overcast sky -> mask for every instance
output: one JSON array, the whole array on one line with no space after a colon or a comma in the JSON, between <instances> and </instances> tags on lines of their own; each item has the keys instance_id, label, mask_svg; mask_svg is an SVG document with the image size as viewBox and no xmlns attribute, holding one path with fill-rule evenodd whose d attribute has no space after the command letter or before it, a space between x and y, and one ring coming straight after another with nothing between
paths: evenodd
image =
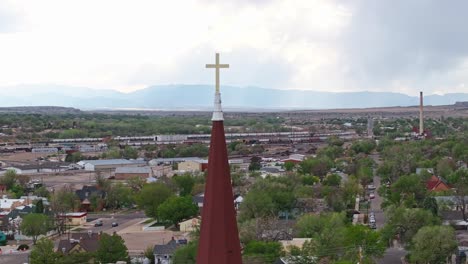
<instances>
[{"instance_id":1,"label":"overcast sky","mask_svg":"<svg viewBox=\"0 0 468 264\"><path fill-rule=\"evenodd\" d=\"M369 1L323 0L201 0L197 1L155 0L75 0L0 0L0 86L24 84L57 84L129 91L159 84L211 84L214 80L214 71L203 68L206 63L213 63L215 51L221 52L221 62L231 64L230 70L222 70L221 80L223 84L284 89L302 89L324 91L392 91L415 95L421 90L429 94L436 93L468 92L468 1L408 0Z\"/></svg>"}]
</instances>

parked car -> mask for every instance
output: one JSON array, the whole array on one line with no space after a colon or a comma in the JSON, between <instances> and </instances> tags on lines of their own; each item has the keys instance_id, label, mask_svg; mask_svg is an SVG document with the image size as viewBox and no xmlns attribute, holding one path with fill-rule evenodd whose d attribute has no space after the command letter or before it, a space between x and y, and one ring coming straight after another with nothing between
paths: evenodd
<instances>
[{"instance_id":1,"label":"parked car","mask_svg":"<svg viewBox=\"0 0 468 264\"><path fill-rule=\"evenodd\" d=\"M374 193L370 193L372 194L369 194L369 199L374 199L375 198L375 194Z\"/></svg>"},{"instance_id":2,"label":"parked car","mask_svg":"<svg viewBox=\"0 0 468 264\"><path fill-rule=\"evenodd\" d=\"M94 225L96 227L102 226L103 224L102 220L97 220Z\"/></svg>"},{"instance_id":3,"label":"parked car","mask_svg":"<svg viewBox=\"0 0 468 264\"><path fill-rule=\"evenodd\" d=\"M372 184L368 185L367 184L367 189L370 190L374 190L377 188Z\"/></svg>"},{"instance_id":4,"label":"parked car","mask_svg":"<svg viewBox=\"0 0 468 264\"><path fill-rule=\"evenodd\" d=\"M117 227L118 225L118 223L117 222L113 222L112 225L112 227Z\"/></svg>"}]
</instances>

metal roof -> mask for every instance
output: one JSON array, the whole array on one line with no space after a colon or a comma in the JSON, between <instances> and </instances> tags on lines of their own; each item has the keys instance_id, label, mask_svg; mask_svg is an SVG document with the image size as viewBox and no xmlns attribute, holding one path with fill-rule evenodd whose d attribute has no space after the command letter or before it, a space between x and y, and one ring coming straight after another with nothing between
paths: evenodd
<instances>
[{"instance_id":1,"label":"metal roof","mask_svg":"<svg viewBox=\"0 0 468 264\"><path fill-rule=\"evenodd\" d=\"M82 160L83 164L91 164L95 166L103 165L107 165L132 164L137 164L144 163L144 161L135 160L117 159L107 159L105 160Z\"/></svg>"},{"instance_id":2,"label":"metal roof","mask_svg":"<svg viewBox=\"0 0 468 264\"><path fill-rule=\"evenodd\" d=\"M116 175L118 173L133 173L138 174L136 173L147 174L151 174L151 170L150 167L117 167L115 171Z\"/></svg>"}]
</instances>

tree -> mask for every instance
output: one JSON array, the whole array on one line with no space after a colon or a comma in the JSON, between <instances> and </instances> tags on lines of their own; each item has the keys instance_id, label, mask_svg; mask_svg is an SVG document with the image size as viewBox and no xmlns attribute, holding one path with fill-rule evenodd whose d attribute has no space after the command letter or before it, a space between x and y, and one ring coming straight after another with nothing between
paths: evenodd
<instances>
[{"instance_id":1,"label":"tree","mask_svg":"<svg viewBox=\"0 0 468 264\"><path fill-rule=\"evenodd\" d=\"M456 253L457 245L454 230L448 226L427 226L421 228L413 238L412 240L413 244L411 248L410 259L415 263L447 263L447 259L449 259L452 254Z\"/></svg>"},{"instance_id":2,"label":"tree","mask_svg":"<svg viewBox=\"0 0 468 264\"><path fill-rule=\"evenodd\" d=\"M123 239L115 233L111 235L103 233L99 241L99 245L97 250L95 254L97 261L103 263L114 263L118 261L129 261L128 250Z\"/></svg>"},{"instance_id":3,"label":"tree","mask_svg":"<svg viewBox=\"0 0 468 264\"><path fill-rule=\"evenodd\" d=\"M108 189L106 197L106 206L111 209L117 209L123 207L128 207L133 203L132 196L132 191L129 187L125 186L121 183L118 183L114 185L111 185Z\"/></svg>"},{"instance_id":4,"label":"tree","mask_svg":"<svg viewBox=\"0 0 468 264\"><path fill-rule=\"evenodd\" d=\"M36 204L35 211L35 213L40 213L40 214L44 213L44 209L43 200L41 199L39 199Z\"/></svg>"},{"instance_id":5,"label":"tree","mask_svg":"<svg viewBox=\"0 0 468 264\"><path fill-rule=\"evenodd\" d=\"M345 221L346 221L344 213L325 213L327 214L315 215L304 215L298 219L295 228L299 237L308 238L312 239L314 246L314 252L310 252L315 255L337 259L340 254L344 253L334 249L341 248L344 242L342 233L343 234L345 226Z\"/></svg>"},{"instance_id":6,"label":"tree","mask_svg":"<svg viewBox=\"0 0 468 264\"><path fill-rule=\"evenodd\" d=\"M146 182L142 177L136 176L134 176L128 179L127 180L127 185L131 188L133 192L137 193L138 192L142 189Z\"/></svg>"},{"instance_id":7,"label":"tree","mask_svg":"<svg viewBox=\"0 0 468 264\"><path fill-rule=\"evenodd\" d=\"M79 205L79 199L74 191L72 186L67 185L62 188L54 192L51 196L50 202L50 206L51 210L54 214L55 226L60 235L65 232L65 218L61 216L68 212L73 212Z\"/></svg>"},{"instance_id":8,"label":"tree","mask_svg":"<svg viewBox=\"0 0 468 264\"><path fill-rule=\"evenodd\" d=\"M379 233L372 230L368 227L363 225L352 225L347 227L344 233L345 241L345 245L348 249L345 254L346 255L346 259L354 263L359 261L358 257L360 253L364 259L364 263L368 262L371 263L374 258L380 257L385 253L386 246L381 237Z\"/></svg>"},{"instance_id":9,"label":"tree","mask_svg":"<svg viewBox=\"0 0 468 264\"><path fill-rule=\"evenodd\" d=\"M262 158L258 157L255 156L251 158L251 161L249 167L249 171L257 171L261 169L261 159Z\"/></svg>"},{"instance_id":10,"label":"tree","mask_svg":"<svg viewBox=\"0 0 468 264\"><path fill-rule=\"evenodd\" d=\"M290 161L288 161L284 163L284 167L286 171L293 171L294 167L295 167L295 163Z\"/></svg>"},{"instance_id":11,"label":"tree","mask_svg":"<svg viewBox=\"0 0 468 264\"><path fill-rule=\"evenodd\" d=\"M182 175L174 176L172 179L176 184L179 190L180 197L181 196L191 195L192 189L195 183L195 179L190 174L186 174Z\"/></svg>"},{"instance_id":12,"label":"tree","mask_svg":"<svg viewBox=\"0 0 468 264\"><path fill-rule=\"evenodd\" d=\"M195 264L196 262L196 258L198 245L198 241L192 241L187 244L189 245L179 247L174 253L173 257L173 261L174 263Z\"/></svg>"},{"instance_id":13,"label":"tree","mask_svg":"<svg viewBox=\"0 0 468 264\"><path fill-rule=\"evenodd\" d=\"M122 156L127 159L137 159L138 157L138 150L129 146L126 146L123 151L123 155Z\"/></svg>"},{"instance_id":14,"label":"tree","mask_svg":"<svg viewBox=\"0 0 468 264\"><path fill-rule=\"evenodd\" d=\"M382 231L382 235L386 241L390 241L396 238L399 238L401 242L406 243L411 241L413 237L421 227L440 224L440 219L436 216L433 215L430 211L419 208L409 208L390 206L385 212L387 219L386 224Z\"/></svg>"},{"instance_id":15,"label":"tree","mask_svg":"<svg viewBox=\"0 0 468 264\"><path fill-rule=\"evenodd\" d=\"M437 164L437 172L439 176L446 178L452 173L455 171L456 167L456 166L455 162L451 159L445 158L446 159L441 159Z\"/></svg>"},{"instance_id":16,"label":"tree","mask_svg":"<svg viewBox=\"0 0 468 264\"><path fill-rule=\"evenodd\" d=\"M58 255L54 252L54 244L52 241L47 238L43 237L44 238L39 239L34 247L31 252L30 257L30 263L33 264L43 264L56 263Z\"/></svg>"},{"instance_id":17,"label":"tree","mask_svg":"<svg viewBox=\"0 0 468 264\"><path fill-rule=\"evenodd\" d=\"M39 235L45 235L49 229L49 219L46 215L42 214L32 213L25 216L21 224L20 229L23 234L27 236L31 236L33 240L33 243L36 244L37 239Z\"/></svg>"},{"instance_id":18,"label":"tree","mask_svg":"<svg viewBox=\"0 0 468 264\"><path fill-rule=\"evenodd\" d=\"M385 199L383 206L387 206L392 204L398 206L403 205L407 207L414 207L421 206L427 194L426 188L420 176L415 174L405 175L400 177L390 188L382 187L382 190L379 190L379 194L382 194Z\"/></svg>"},{"instance_id":19,"label":"tree","mask_svg":"<svg viewBox=\"0 0 468 264\"><path fill-rule=\"evenodd\" d=\"M364 140L356 141L352 144L351 149L356 153L361 153L370 154L370 153L376 146L375 142L376 141L368 139L370 140Z\"/></svg>"},{"instance_id":20,"label":"tree","mask_svg":"<svg viewBox=\"0 0 468 264\"><path fill-rule=\"evenodd\" d=\"M302 174L306 174L315 175L321 177L325 176L329 170L333 166L333 162L327 157L323 156L319 158L310 158L306 159L299 164L300 168L300 170L299 170Z\"/></svg>"},{"instance_id":21,"label":"tree","mask_svg":"<svg viewBox=\"0 0 468 264\"><path fill-rule=\"evenodd\" d=\"M330 186L339 186L341 182L341 177L339 175L335 174L330 174L322 181L323 185Z\"/></svg>"},{"instance_id":22,"label":"tree","mask_svg":"<svg viewBox=\"0 0 468 264\"><path fill-rule=\"evenodd\" d=\"M266 263L272 263L281 256L284 256L284 252L281 243L277 242L254 241L250 241L244 248L244 256L247 256L247 258L252 257L257 261L261 260Z\"/></svg>"},{"instance_id":23,"label":"tree","mask_svg":"<svg viewBox=\"0 0 468 264\"><path fill-rule=\"evenodd\" d=\"M140 192L135 196L135 200L140 208L145 210L145 214L150 217L157 218L157 210L160 205L170 197L174 194L173 193L170 188L165 185L161 183L152 183L144 186Z\"/></svg>"},{"instance_id":24,"label":"tree","mask_svg":"<svg viewBox=\"0 0 468 264\"><path fill-rule=\"evenodd\" d=\"M152 246L148 246L144 252L144 256L149 260L149 263L147 264L155 264L154 249Z\"/></svg>"},{"instance_id":25,"label":"tree","mask_svg":"<svg viewBox=\"0 0 468 264\"><path fill-rule=\"evenodd\" d=\"M40 197L49 198L50 196L50 192L48 191L46 187L42 186L43 187L40 187L34 190L33 194Z\"/></svg>"},{"instance_id":26,"label":"tree","mask_svg":"<svg viewBox=\"0 0 468 264\"><path fill-rule=\"evenodd\" d=\"M466 200L466 196L468 196L468 169L459 168L456 172L455 172L449 175L448 179L449 183L456 187L455 189L455 193L457 200L458 205L461 207L460 210L462 212L464 221L465 220L467 220L466 210L467 208Z\"/></svg>"},{"instance_id":27,"label":"tree","mask_svg":"<svg viewBox=\"0 0 468 264\"><path fill-rule=\"evenodd\" d=\"M177 226L180 221L195 216L198 212L198 206L192 202L192 198L189 196L181 197L177 197L173 196L169 198L158 207L157 212L158 218L164 221L169 221Z\"/></svg>"},{"instance_id":28,"label":"tree","mask_svg":"<svg viewBox=\"0 0 468 264\"><path fill-rule=\"evenodd\" d=\"M15 170L7 170L2 178L1 177L0 183L6 186L6 189L9 190L16 184L17 180L17 174Z\"/></svg>"},{"instance_id":29,"label":"tree","mask_svg":"<svg viewBox=\"0 0 468 264\"><path fill-rule=\"evenodd\" d=\"M77 151L70 154L67 154L65 160L67 162L76 163L84 159L84 158L81 152Z\"/></svg>"}]
</instances>

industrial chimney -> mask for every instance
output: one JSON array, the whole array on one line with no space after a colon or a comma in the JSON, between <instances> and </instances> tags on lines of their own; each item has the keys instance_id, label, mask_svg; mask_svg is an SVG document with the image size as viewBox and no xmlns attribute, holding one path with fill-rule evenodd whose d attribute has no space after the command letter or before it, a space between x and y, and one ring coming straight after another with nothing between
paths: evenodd
<instances>
[{"instance_id":1,"label":"industrial chimney","mask_svg":"<svg viewBox=\"0 0 468 264\"><path fill-rule=\"evenodd\" d=\"M421 90L420 95L420 114L419 121L420 119L419 129L419 133L422 137L424 134L424 123L423 118L424 120L423 109L423 93Z\"/></svg>"}]
</instances>

